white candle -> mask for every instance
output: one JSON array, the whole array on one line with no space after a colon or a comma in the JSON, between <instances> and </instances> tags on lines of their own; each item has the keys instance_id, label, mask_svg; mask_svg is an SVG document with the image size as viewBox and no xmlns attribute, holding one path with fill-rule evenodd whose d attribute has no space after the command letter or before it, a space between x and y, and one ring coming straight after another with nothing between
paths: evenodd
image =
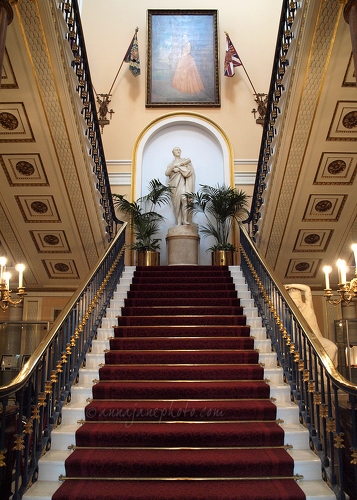
<instances>
[{"instance_id":1,"label":"white candle","mask_svg":"<svg viewBox=\"0 0 357 500\"><path fill-rule=\"evenodd\" d=\"M3 274L6 264L7 261L5 257L1 257L0 260L0 282L2 282L3 278Z\"/></svg>"},{"instance_id":2,"label":"white candle","mask_svg":"<svg viewBox=\"0 0 357 500\"><path fill-rule=\"evenodd\" d=\"M3 278L4 278L7 290L10 290L10 282L11 274L9 272L5 272L4 274L3 272Z\"/></svg>"},{"instance_id":3,"label":"white candle","mask_svg":"<svg viewBox=\"0 0 357 500\"><path fill-rule=\"evenodd\" d=\"M339 259L337 262L337 264L339 275L339 284L345 284L346 282L346 262L343 260Z\"/></svg>"},{"instance_id":4,"label":"white candle","mask_svg":"<svg viewBox=\"0 0 357 500\"><path fill-rule=\"evenodd\" d=\"M323 271L325 275L325 289L330 289L329 276L332 270L331 266L324 266Z\"/></svg>"},{"instance_id":5,"label":"white candle","mask_svg":"<svg viewBox=\"0 0 357 500\"><path fill-rule=\"evenodd\" d=\"M357 244L353 244L352 247L351 247L354 252L355 266L355 273L357 276Z\"/></svg>"},{"instance_id":6,"label":"white candle","mask_svg":"<svg viewBox=\"0 0 357 500\"><path fill-rule=\"evenodd\" d=\"M23 272L25 268L26 267L22 264L18 264L16 267L16 269L19 273L19 283L18 287L21 288L23 287Z\"/></svg>"}]
</instances>

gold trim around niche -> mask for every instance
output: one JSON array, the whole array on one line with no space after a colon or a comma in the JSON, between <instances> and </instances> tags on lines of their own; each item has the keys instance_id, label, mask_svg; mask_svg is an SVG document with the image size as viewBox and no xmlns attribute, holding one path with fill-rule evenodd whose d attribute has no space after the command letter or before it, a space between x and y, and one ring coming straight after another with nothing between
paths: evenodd
<instances>
[{"instance_id":1,"label":"gold trim around niche","mask_svg":"<svg viewBox=\"0 0 357 500\"><path fill-rule=\"evenodd\" d=\"M234 161L233 148L227 135L219 125L212 120L201 114L188 112L173 112L162 115L149 123L139 134L134 144L132 158L132 173L131 196L132 201L135 195L136 190L137 154L139 145L143 138L148 132L152 128L159 123L171 119L169 118L186 117L196 119L210 124L221 136L226 144L229 158L229 173L230 185L234 188Z\"/></svg>"}]
</instances>

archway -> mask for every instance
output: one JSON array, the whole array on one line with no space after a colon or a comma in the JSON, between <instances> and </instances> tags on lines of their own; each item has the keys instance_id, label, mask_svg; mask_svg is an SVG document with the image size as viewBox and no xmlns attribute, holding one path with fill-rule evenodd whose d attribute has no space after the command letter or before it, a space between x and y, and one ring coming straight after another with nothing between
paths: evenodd
<instances>
[{"instance_id":1,"label":"archway","mask_svg":"<svg viewBox=\"0 0 357 500\"><path fill-rule=\"evenodd\" d=\"M152 122L142 131L135 144L133 153L132 200L146 194L148 184L152 178L158 178L162 183L167 184L167 178L165 174L166 167L173 160L172 149L177 146L181 147L183 157L191 159L196 175L196 192L201 184L215 185L219 184L234 185L233 152L229 141L223 130L212 121L198 114L179 112L165 115ZM166 248L165 239L168 229L176 224L171 205L160 210L166 219L159 236L162 240L161 247L161 264L166 265ZM199 265L207 265L211 263L210 256L205 250L214 243L209 238L201 239L199 261ZM196 216L194 221L200 225L200 217Z\"/></svg>"}]
</instances>

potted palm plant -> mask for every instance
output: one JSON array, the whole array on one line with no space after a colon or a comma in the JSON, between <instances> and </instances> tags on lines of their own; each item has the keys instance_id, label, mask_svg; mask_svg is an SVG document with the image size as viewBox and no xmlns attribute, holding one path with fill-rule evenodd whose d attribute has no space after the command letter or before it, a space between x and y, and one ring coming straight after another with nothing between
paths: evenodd
<instances>
[{"instance_id":1,"label":"potted palm plant","mask_svg":"<svg viewBox=\"0 0 357 500\"><path fill-rule=\"evenodd\" d=\"M247 208L249 196L243 191L224 185L219 185L215 186L201 185L199 192L186 194L187 210L193 214L201 213L205 216L206 224L200 225L199 229L204 237L212 236L216 243L206 250L212 252L212 265L233 265L234 258L234 254L237 250L233 244L229 242L230 235L233 224L242 220L249 213Z\"/></svg>"},{"instance_id":2,"label":"potted palm plant","mask_svg":"<svg viewBox=\"0 0 357 500\"><path fill-rule=\"evenodd\" d=\"M161 239L156 237L160 229L160 225L164 219L163 215L154 210L155 208L167 204L171 201L171 188L163 184L157 179L150 180L147 194L139 198L135 201L129 202L123 195L113 194L113 204L119 210L130 217L130 223L133 228L135 239L135 243L130 246L136 251L137 261L137 265L159 265L160 261L160 243Z\"/></svg>"}]
</instances>

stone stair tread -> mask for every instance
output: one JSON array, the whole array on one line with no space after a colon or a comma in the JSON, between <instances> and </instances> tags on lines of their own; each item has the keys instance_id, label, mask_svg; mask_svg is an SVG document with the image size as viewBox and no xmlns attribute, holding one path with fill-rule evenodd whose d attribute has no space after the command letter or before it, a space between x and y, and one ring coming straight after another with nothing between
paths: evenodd
<instances>
[{"instance_id":1,"label":"stone stair tread","mask_svg":"<svg viewBox=\"0 0 357 500\"><path fill-rule=\"evenodd\" d=\"M256 337L256 345L261 347L259 361L265 364L264 375L270 382L272 397L276 397L277 417L286 416L287 420L280 424L285 433L285 444L294 446L288 451L295 461L295 473L308 477L308 480L299 480L298 484L306 495L306 500L335 500L335 496L332 491L320 478L320 459L309 448L309 435L307 429L300 424L298 418L298 408L290 399L290 387L283 382L283 369L277 366L276 353L270 352L270 341L266 337L266 331L257 312L239 266L232 266L230 270L247 318L247 323L251 328L251 335ZM53 465L54 469L60 466L72 451L67 449L69 444L74 444L75 434L81 424L73 420L73 416L84 415L84 409L88 395L92 388L94 379L98 379L98 372L99 364L104 362L104 353L97 350L105 346L103 350L109 347L108 338L113 336L111 328L116 326L117 321L116 316L120 315L120 307L122 303L122 296L128 288L128 284L136 267L130 266L123 275L122 284L115 293L107 318L103 318L102 328L98 329L98 340L93 352L87 355L87 366L80 370L79 384L72 388L72 401L63 408L63 423L53 431L53 439L56 443L56 447L52 449L42 457L40 463L49 468ZM40 473L40 479L22 497L27 500L51 500L53 494L62 483L55 480L49 481L42 480ZM85 375L86 381L82 383ZM64 449L59 449L62 445Z\"/></svg>"},{"instance_id":2,"label":"stone stair tread","mask_svg":"<svg viewBox=\"0 0 357 500\"><path fill-rule=\"evenodd\" d=\"M300 480L298 483L301 488L304 492L306 496L306 500L336 500L336 497L328 486L321 481L308 481ZM63 482L57 481L38 481L24 494L23 499L28 500L51 500L54 493Z\"/></svg>"}]
</instances>

